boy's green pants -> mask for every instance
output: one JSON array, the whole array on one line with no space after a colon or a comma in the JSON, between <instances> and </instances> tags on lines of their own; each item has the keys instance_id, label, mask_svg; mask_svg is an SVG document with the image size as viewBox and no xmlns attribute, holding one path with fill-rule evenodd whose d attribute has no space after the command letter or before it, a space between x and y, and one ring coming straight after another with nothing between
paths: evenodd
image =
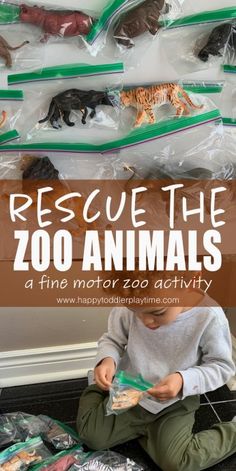
<instances>
[{"instance_id":1,"label":"boy's green pants","mask_svg":"<svg viewBox=\"0 0 236 471\"><path fill-rule=\"evenodd\" d=\"M95 384L87 388L81 397L77 420L78 433L85 444L94 450L106 449L133 439L137 438L143 448L163 471L198 471L210 467L236 452L236 422L220 423L208 430L193 434L192 430L195 418L195 412L199 407L199 396L193 396L177 402L155 415L144 409L139 405L119 415L105 416L108 394L99 389Z\"/></svg>"}]
</instances>

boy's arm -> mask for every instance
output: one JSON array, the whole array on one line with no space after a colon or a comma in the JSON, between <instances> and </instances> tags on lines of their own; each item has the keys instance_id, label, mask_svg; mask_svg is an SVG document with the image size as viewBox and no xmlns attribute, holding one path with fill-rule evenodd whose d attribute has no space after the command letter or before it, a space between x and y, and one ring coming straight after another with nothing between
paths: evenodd
<instances>
[{"instance_id":1,"label":"boy's arm","mask_svg":"<svg viewBox=\"0 0 236 471\"><path fill-rule=\"evenodd\" d=\"M126 308L113 308L109 316L108 323L108 332L101 337L98 342L98 352L96 358L95 365L98 365L104 358L111 357L114 361L117 366L122 355L123 355L126 345L127 345L131 314Z\"/></svg>"},{"instance_id":2,"label":"boy's arm","mask_svg":"<svg viewBox=\"0 0 236 471\"><path fill-rule=\"evenodd\" d=\"M235 373L235 365L232 359L232 348L231 337L228 322L226 318L220 321L216 318L212 319L202 337L200 345L202 350L201 364L183 371L178 371L183 377L183 390L182 398L192 395L203 394L209 391L215 390L227 383L227 382Z\"/></svg>"}]
</instances>

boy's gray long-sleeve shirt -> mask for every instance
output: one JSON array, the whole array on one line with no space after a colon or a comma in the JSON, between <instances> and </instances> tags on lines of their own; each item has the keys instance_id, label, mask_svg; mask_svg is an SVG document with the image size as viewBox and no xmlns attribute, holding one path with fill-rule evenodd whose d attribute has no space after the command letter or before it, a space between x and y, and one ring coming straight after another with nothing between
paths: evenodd
<instances>
[{"instance_id":1,"label":"boy's gray long-sleeve shirt","mask_svg":"<svg viewBox=\"0 0 236 471\"><path fill-rule=\"evenodd\" d=\"M235 366L232 359L232 345L228 322L221 307L211 307L206 305L211 299L205 296L204 303L180 314L175 321L168 325L162 326L155 330L148 329L134 313L126 308L114 308L111 312L108 323L108 332L101 337L98 343L98 353L96 359L96 364L106 357L112 357L119 369L125 370L133 374L141 374L145 380L155 384L168 375L177 372L181 373L184 382L182 393L175 399L162 403L149 396L144 398L139 404L152 413L157 413L171 404L188 396L202 394L217 389L226 383L235 373Z\"/></svg>"}]
</instances>

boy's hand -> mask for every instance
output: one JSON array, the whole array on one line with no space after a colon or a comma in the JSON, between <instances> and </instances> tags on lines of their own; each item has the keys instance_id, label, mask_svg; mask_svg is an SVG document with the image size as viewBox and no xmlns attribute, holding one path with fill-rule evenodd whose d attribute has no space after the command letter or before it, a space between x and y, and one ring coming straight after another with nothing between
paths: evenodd
<instances>
[{"instance_id":1,"label":"boy's hand","mask_svg":"<svg viewBox=\"0 0 236 471\"><path fill-rule=\"evenodd\" d=\"M108 358L103 359L101 363L95 368L94 373L94 377L97 385L103 390L109 390L110 385L111 387L112 380L116 370L116 366L114 360L110 357L106 357Z\"/></svg>"},{"instance_id":2,"label":"boy's hand","mask_svg":"<svg viewBox=\"0 0 236 471\"><path fill-rule=\"evenodd\" d=\"M148 393L157 399L161 401L166 401L174 398L178 395L181 390L183 386L183 379L180 373L176 373L169 375L166 377L159 383L152 388L148 390Z\"/></svg>"}]
</instances>

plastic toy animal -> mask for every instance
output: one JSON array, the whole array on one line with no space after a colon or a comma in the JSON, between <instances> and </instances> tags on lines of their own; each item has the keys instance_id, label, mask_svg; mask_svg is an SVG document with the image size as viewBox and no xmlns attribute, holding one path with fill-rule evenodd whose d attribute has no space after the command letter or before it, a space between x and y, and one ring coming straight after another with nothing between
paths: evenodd
<instances>
[{"instance_id":1,"label":"plastic toy animal","mask_svg":"<svg viewBox=\"0 0 236 471\"><path fill-rule=\"evenodd\" d=\"M23 3L20 7L20 21L33 24L42 28L45 33L41 41L46 41L51 35L66 36L70 36L87 35L89 32L93 23L93 18L80 11L54 10L47 10L42 7L32 6L28 6Z\"/></svg>"},{"instance_id":2,"label":"plastic toy animal","mask_svg":"<svg viewBox=\"0 0 236 471\"><path fill-rule=\"evenodd\" d=\"M45 197L45 201L55 209L55 202L57 198L66 195L70 192L66 182L59 179L59 171L54 166L48 157L36 157L33 155L29 155L25 154L21 160L22 182L22 189L26 194L30 195L34 203L37 203L37 189L42 187L42 180L50 180L50 183L53 183L53 192L49 192ZM71 229L68 228L71 234L77 237L87 230L95 227L95 223L87 223L82 216L85 202L84 198L82 197L75 200L71 199L64 202L64 206L74 211L75 219ZM68 433L64 431L64 435L60 435L65 439L65 432L68 438ZM10 470L2 470L0 465L0 471L12 471ZM45 433L45 438L48 442L49 436L48 438ZM31 183L32 179L34 183ZM90 216L91 212L89 212Z\"/></svg>"},{"instance_id":3,"label":"plastic toy animal","mask_svg":"<svg viewBox=\"0 0 236 471\"><path fill-rule=\"evenodd\" d=\"M2 128L5 124L7 120L7 115L6 111L2 111L2 117L0 121L0 128Z\"/></svg>"},{"instance_id":4,"label":"plastic toy animal","mask_svg":"<svg viewBox=\"0 0 236 471\"><path fill-rule=\"evenodd\" d=\"M55 168L48 157L44 157L40 158L27 155L23 157L21 169L23 170L22 176L23 180L29 179L40 180L55 180L59 179L59 172Z\"/></svg>"},{"instance_id":5,"label":"plastic toy animal","mask_svg":"<svg viewBox=\"0 0 236 471\"><path fill-rule=\"evenodd\" d=\"M168 13L171 7L170 5L165 2L165 0L147 0L122 15L115 26L114 31L114 37L117 42L118 43L129 48L133 47L134 43L131 39L141 35L148 31L153 35L155 35L160 27L158 20L161 13Z\"/></svg>"},{"instance_id":6,"label":"plastic toy animal","mask_svg":"<svg viewBox=\"0 0 236 471\"><path fill-rule=\"evenodd\" d=\"M33 462L42 460L41 456L36 454L36 450L32 452L21 451L6 462L2 464L1 465L0 467L1 471L17 471L21 469L23 465L28 465Z\"/></svg>"},{"instance_id":7,"label":"plastic toy animal","mask_svg":"<svg viewBox=\"0 0 236 471\"><path fill-rule=\"evenodd\" d=\"M231 35L232 29L232 24L230 23L223 23L213 29L208 38L207 42L203 48L202 48L198 54L198 58L203 62L207 62L209 58L209 55L216 56L221 56L221 50L222 50L229 40Z\"/></svg>"},{"instance_id":8,"label":"plastic toy animal","mask_svg":"<svg viewBox=\"0 0 236 471\"><path fill-rule=\"evenodd\" d=\"M88 115L88 108L92 109L92 110L89 116L92 118L96 115L96 107L99 105L103 105L114 106L107 92L91 90L89 91L85 91L77 89L69 89L59 94L52 98L47 116L39 121L39 123L43 123L49 120L53 128L57 129L62 128L58 121L61 117L68 126L73 126L76 124L70 121L70 114L72 110L77 110L81 111L82 115L82 124L86 124L86 119Z\"/></svg>"},{"instance_id":9,"label":"plastic toy animal","mask_svg":"<svg viewBox=\"0 0 236 471\"><path fill-rule=\"evenodd\" d=\"M187 94L178 84L172 83L156 85L148 87L139 87L126 91L122 91L120 94L120 103L126 107L131 106L137 108L138 111L134 127L139 127L148 118L149 123L154 124L156 120L153 110L154 105L160 106L165 104L170 103L176 108L176 116L181 116L184 114L189 114L190 112L185 102L178 96L181 94L192 109L202 109L204 105L195 105Z\"/></svg>"},{"instance_id":10,"label":"plastic toy animal","mask_svg":"<svg viewBox=\"0 0 236 471\"><path fill-rule=\"evenodd\" d=\"M29 44L29 41L25 41L21 44L19 46L13 47L1 36L0 37L0 57L2 57L5 61L5 63L6 67L11 68L12 66L12 59L11 55L9 51L13 51L22 48L24 45Z\"/></svg>"}]
</instances>

